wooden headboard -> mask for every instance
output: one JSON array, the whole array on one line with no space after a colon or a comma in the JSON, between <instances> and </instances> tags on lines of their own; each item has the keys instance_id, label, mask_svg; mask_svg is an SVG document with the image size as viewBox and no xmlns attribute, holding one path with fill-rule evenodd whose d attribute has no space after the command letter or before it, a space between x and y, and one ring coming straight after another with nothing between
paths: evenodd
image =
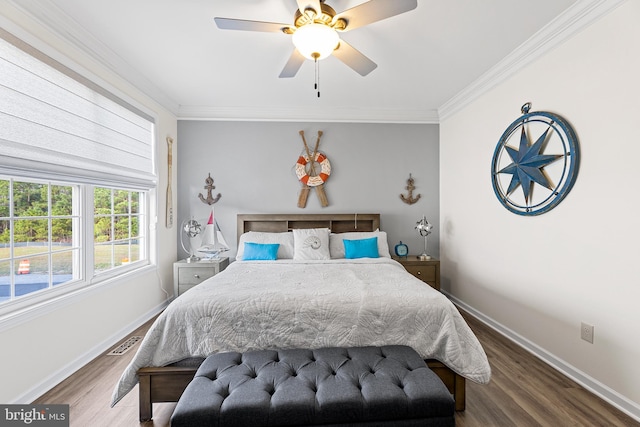
<instances>
[{"instance_id":1,"label":"wooden headboard","mask_svg":"<svg viewBox=\"0 0 640 427\"><path fill-rule=\"evenodd\" d=\"M332 232L337 233L359 231L365 232L370 231L374 231L380 228L380 214L237 214L237 237L244 233L249 231L272 232L286 232L294 229L315 228L329 228Z\"/></svg>"}]
</instances>

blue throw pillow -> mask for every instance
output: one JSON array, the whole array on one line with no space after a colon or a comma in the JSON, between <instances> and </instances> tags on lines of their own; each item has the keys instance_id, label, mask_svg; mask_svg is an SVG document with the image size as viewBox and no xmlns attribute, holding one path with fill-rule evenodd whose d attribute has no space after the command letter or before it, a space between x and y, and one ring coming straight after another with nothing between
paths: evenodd
<instances>
[{"instance_id":1,"label":"blue throw pillow","mask_svg":"<svg viewBox=\"0 0 640 427\"><path fill-rule=\"evenodd\" d=\"M377 237L355 240L350 240L344 239L343 242L345 249L345 258L349 259L364 258L377 258L379 257L377 241Z\"/></svg>"},{"instance_id":2,"label":"blue throw pillow","mask_svg":"<svg viewBox=\"0 0 640 427\"><path fill-rule=\"evenodd\" d=\"M280 245L277 243L269 244L265 244L249 242L244 242L244 249L243 260L277 260L277 255L278 249Z\"/></svg>"}]
</instances>

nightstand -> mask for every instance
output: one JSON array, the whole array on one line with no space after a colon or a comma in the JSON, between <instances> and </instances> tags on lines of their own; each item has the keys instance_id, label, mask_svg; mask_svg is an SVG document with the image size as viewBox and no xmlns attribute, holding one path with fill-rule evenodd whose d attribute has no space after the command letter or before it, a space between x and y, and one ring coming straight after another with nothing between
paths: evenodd
<instances>
[{"instance_id":1,"label":"nightstand","mask_svg":"<svg viewBox=\"0 0 640 427\"><path fill-rule=\"evenodd\" d=\"M188 263L184 260L177 261L173 264L174 282L174 296L177 297L198 284L224 270L229 264L229 257L222 257L218 259L195 262Z\"/></svg>"},{"instance_id":2,"label":"nightstand","mask_svg":"<svg viewBox=\"0 0 640 427\"><path fill-rule=\"evenodd\" d=\"M440 261L435 259L427 260L424 261L419 259L417 255L409 255L408 257L402 258L394 256L393 259L401 263L408 272L424 282L428 284L438 291L440 290Z\"/></svg>"}]
</instances>

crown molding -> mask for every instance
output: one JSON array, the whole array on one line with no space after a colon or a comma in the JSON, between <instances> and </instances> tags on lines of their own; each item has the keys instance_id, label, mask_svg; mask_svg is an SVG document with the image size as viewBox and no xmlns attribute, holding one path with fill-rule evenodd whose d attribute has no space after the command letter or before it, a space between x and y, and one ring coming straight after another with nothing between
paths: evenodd
<instances>
[{"instance_id":1,"label":"crown molding","mask_svg":"<svg viewBox=\"0 0 640 427\"><path fill-rule=\"evenodd\" d=\"M365 122L388 123L438 123L454 114L535 60L559 45L627 0L579 0L475 81L454 96L436 110L375 110L355 108L308 108L237 107L180 106L115 52L97 39L62 11L53 0L40 0L36 2L20 2L9 0L11 4L90 58L132 85L182 120L298 121L315 122Z\"/></svg>"},{"instance_id":2,"label":"crown molding","mask_svg":"<svg viewBox=\"0 0 640 427\"><path fill-rule=\"evenodd\" d=\"M439 124L438 111L432 110L400 109L396 110L388 109L363 109L346 107L342 108L316 108L310 107L300 108L278 107L225 107L221 108L202 106L180 106L177 116L179 120L208 120L231 121L275 121L298 122L337 122L360 123L394 123Z\"/></svg>"},{"instance_id":3,"label":"crown molding","mask_svg":"<svg viewBox=\"0 0 640 427\"><path fill-rule=\"evenodd\" d=\"M88 57L133 86L175 115L178 110L178 103L169 98L163 91L140 73L114 51L96 38L79 24L60 9L53 0L40 0L36 2L19 2L15 0L9 0L14 7L39 24ZM59 61L73 68L68 62L59 58ZM33 46L44 51L43 46Z\"/></svg>"},{"instance_id":4,"label":"crown molding","mask_svg":"<svg viewBox=\"0 0 640 427\"><path fill-rule=\"evenodd\" d=\"M490 90L495 87L520 70L567 40L572 36L607 14L627 0L579 0L522 44L497 64L441 106L438 110L440 120L444 120L458 112Z\"/></svg>"},{"instance_id":5,"label":"crown molding","mask_svg":"<svg viewBox=\"0 0 640 427\"><path fill-rule=\"evenodd\" d=\"M438 123L438 112L434 110L421 111L412 109L392 110L376 110L353 108L283 108L267 106L261 107L236 107L180 106L109 47L94 37L77 22L64 13L52 0L42 0L24 3L10 0L15 7L48 30L108 70L119 76L175 115L179 120L228 120L251 121L294 121L317 122L365 122L388 123Z\"/></svg>"}]
</instances>

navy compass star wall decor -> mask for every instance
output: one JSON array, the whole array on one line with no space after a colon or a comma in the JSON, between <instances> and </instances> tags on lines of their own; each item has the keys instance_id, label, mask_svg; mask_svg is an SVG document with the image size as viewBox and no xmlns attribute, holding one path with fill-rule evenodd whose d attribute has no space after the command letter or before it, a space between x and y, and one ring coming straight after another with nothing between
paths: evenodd
<instances>
[{"instance_id":1,"label":"navy compass star wall decor","mask_svg":"<svg viewBox=\"0 0 640 427\"><path fill-rule=\"evenodd\" d=\"M563 200L575 183L579 162L579 149L576 135L569 123L557 114L546 112L530 112L531 104L526 102L521 109L523 115L516 120L505 130L496 147L492 161L492 185L497 198L511 212L524 216L540 215L554 208Z\"/></svg>"}]
</instances>

